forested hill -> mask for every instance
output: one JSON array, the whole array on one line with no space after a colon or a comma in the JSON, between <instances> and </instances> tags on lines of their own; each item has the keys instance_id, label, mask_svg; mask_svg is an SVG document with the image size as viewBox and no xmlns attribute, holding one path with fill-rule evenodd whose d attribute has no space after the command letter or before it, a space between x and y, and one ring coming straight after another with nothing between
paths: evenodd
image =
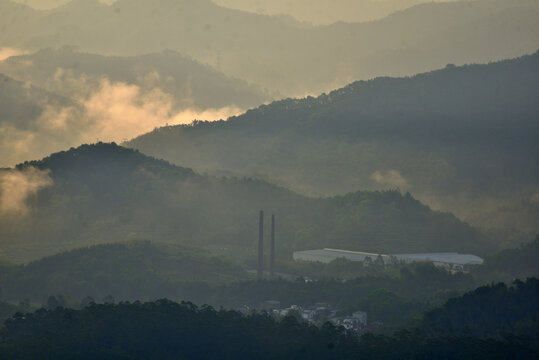
<instances>
[{"instance_id":1,"label":"forested hill","mask_svg":"<svg viewBox=\"0 0 539 360\"><path fill-rule=\"evenodd\" d=\"M213 123L197 122L189 126L164 127L130 141L126 144L149 154L202 171L216 173L253 174L279 180L296 189L313 193L335 194L358 189L385 189L398 187L409 191L435 207L456 211L459 215L472 217L487 211L491 214L481 225L494 225L505 215L497 212L497 207L508 203L525 201L539 215L539 208L533 194L538 193L539 169L535 160L539 152L539 104L536 100L539 87L539 51L531 55L490 64L457 67L449 65L444 69L407 78L381 78L353 83L346 87L315 98L289 99L262 106L237 117ZM536 223L516 224L527 231L538 231Z\"/></svg>"},{"instance_id":2,"label":"forested hill","mask_svg":"<svg viewBox=\"0 0 539 360\"><path fill-rule=\"evenodd\" d=\"M539 235L536 235L535 240L525 244L521 244L520 248L510 249L505 249L495 254L486 257L484 262L481 267L475 268L475 273L477 277L486 283L492 280L509 282L518 278L523 279L530 276L539 277Z\"/></svg>"},{"instance_id":3,"label":"forested hill","mask_svg":"<svg viewBox=\"0 0 539 360\"><path fill-rule=\"evenodd\" d=\"M153 244L148 241L134 241L130 242L98 245L64 252L32 262L26 265L0 267L0 282L1 296L3 300L15 301L28 298L32 301L42 302L52 295L63 295L64 306L78 306L81 300L88 296L92 296L97 303L110 294L117 300L149 299L165 295L176 298L188 298L194 301L198 299L192 293L199 295L211 284L221 284L235 280L244 280L248 278L247 272L240 267L199 249L158 244ZM205 285L192 285L206 281Z\"/></svg>"},{"instance_id":4,"label":"forested hill","mask_svg":"<svg viewBox=\"0 0 539 360\"><path fill-rule=\"evenodd\" d=\"M415 359L537 359L537 342L527 341L508 334L506 339L476 337L469 335L446 337L426 334L420 331L400 331L391 336L367 334L360 337L328 322L319 328L289 316L277 321L267 314L257 313L245 316L233 311L217 310L207 306L198 307L188 302L176 303L165 299L148 303L129 303L93 305L81 310L58 308L52 311L42 309L25 315L19 313L7 320L0 332L0 359L30 359L39 358L46 354L55 359L93 359L97 358L116 359L161 359L165 357L199 360L220 358L247 359L358 359L394 360ZM511 299L516 306L507 314L491 313L494 325L503 324L504 315L513 316L520 303L532 303L520 295L531 289L520 290ZM496 305L503 304L495 292L487 292L483 299ZM536 326L537 318L530 321L530 326ZM435 324L443 327L445 322L441 321Z\"/></svg>"},{"instance_id":5,"label":"forested hill","mask_svg":"<svg viewBox=\"0 0 539 360\"><path fill-rule=\"evenodd\" d=\"M539 279L529 277L526 281L516 280L512 286L501 283L484 286L457 298L450 299L443 307L427 312L423 318L421 326L426 333L449 336L501 337L508 334L518 336L521 342L532 344L537 349L539 345Z\"/></svg>"},{"instance_id":6,"label":"forested hill","mask_svg":"<svg viewBox=\"0 0 539 360\"><path fill-rule=\"evenodd\" d=\"M411 196L397 191L377 192L361 191L331 198L311 198L298 195L286 189L255 179L220 178L196 174L191 170L148 157L138 152L111 144L98 143L54 154L40 161L27 162L14 169L4 169L0 175L27 185L27 193L19 194L0 215L0 231L1 247L5 257L14 262L33 259L65 249L94 243L138 239L203 246L215 252L250 262L253 267L258 233L258 210L277 216L277 256L289 259L293 250L327 247L384 252L456 251L483 254L493 249L477 231L448 213L434 212Z\"/></svg>"}]
</instances>

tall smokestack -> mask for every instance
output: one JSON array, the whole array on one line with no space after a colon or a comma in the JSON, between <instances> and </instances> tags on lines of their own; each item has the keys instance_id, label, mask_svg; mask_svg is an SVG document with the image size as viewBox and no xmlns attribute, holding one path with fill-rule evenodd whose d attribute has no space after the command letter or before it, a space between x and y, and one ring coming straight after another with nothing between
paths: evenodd
<instances>
[{"instance_id":1,"label":"tall smokestack","mask_svg":"<svg viewBox=\"0 0 539 360\"><path fill-rule=\"evenodd\" d=\"M258 261L257 276L259 280L261 280L263 276L263 242L264 212L260 210L259 219L259 232L258 253Z\"/></svg>"},{"instance_id":2,"label":"tall smokestack","mask_svg":"<svg viewBox=\"0 0 539 360\"><path fill-rule=\"evenodd\" d=\"M272 214L271 219L271 230L270 251L270 278L273 278L274 276L275 253L275 215Z\"/></svg>"}]
</instances>

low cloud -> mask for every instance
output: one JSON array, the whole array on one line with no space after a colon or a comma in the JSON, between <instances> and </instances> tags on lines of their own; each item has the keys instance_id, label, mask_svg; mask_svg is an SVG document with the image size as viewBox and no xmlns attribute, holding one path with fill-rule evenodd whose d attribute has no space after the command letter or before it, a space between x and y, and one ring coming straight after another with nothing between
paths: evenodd
<instances>
[{"instance_id":1,"label":"low cloud","mask_svg":"<svg viewBox=\"0 0 539 360\"><path fill-rule=\"evenodd\" d=\"M25 128L21 128L9 123L0 124L0 166L11 166L22 161L40 158L54 152L84 143L93 143L97 141L110 142L121 142L150 131L160 126L190 123L194 120L218 120L242 113L242 109L235 107L227 107L216 109L185 108L181 110L175 110L173 98L158 88L146 91L137 86L120 82L112 83L106 79L102 79L94 92L77 99L74 105L66 106L46 105L41 115Z\"/></svg>"},{"instance_id":2,"label":"low cloud","mask_svg":"<svg viewBox=\"0 0 539 360\"><path fill-rule=\"evenodd\" d=\"M42 171L33 167L29 167L22 170L7 170L0 172L0 213L9 213L21 215L27 214L29 210L27 200L32 196L36 195L39 190L48 186L51 186L53 182L49 175L48 171Z\"/></svg>"},{"instance_id":3,"label":"low cloud","mask_svg":"<svg viewBox=\"0 0 539 360\"><path fill-rule=\"evenodd\" d=\"M398 170L389 170L385 172L376 171L371 175L371 179L377 183L382 185L386 185L403 189L409 186L406 180Z\"/></svg>"},{"instance_id":4,"label":"low cloud","mask_svg":"<svg viewBox=\"0 0 539 360\"><path fill-rule=\"evenodd\" d=\"M208 109L202 110L188 109L177 112L173 112L173 99L167 94L156 88L149 92L142 92L138 86L121 83L112 84L105 79L101 85L101 89L83 102L86 120L89 124L89 134L103 141L123 141L167 124L172 125L189 123L196 119L203 119L212 120L223 119L242 112L240 108L228 107L217 109ZM94 140L89 138L88 142Z\"/></svg>"},{"instance_id":5,"label":"low cloud","mask_svg":"<svg viewBox=\"0 0 539 360\"><path fill-rule=\"evenodd\" d=\"M10 57L15 56L27 54L29 52L24 51L24 50L8 47L0 47L0 61L2 61Z\"/></svg>"}]
</instances>

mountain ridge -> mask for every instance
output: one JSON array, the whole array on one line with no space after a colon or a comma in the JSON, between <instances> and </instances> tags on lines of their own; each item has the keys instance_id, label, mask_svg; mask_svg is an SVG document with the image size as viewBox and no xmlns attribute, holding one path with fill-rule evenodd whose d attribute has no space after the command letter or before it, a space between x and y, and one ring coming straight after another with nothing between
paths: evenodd
<instances>
[{"instance_id":1,"label":"mountain ridge","mask_svg":"<svg viewBox=\"0 0 539 360\"><path fill-rule=\"evenodd\" d=\"M526 200L533 204L539 178L539 169L531 158L539 153L537 145L539 107L535 101L539 80L539 51L532 55L483 65L454 66L449 65L440 70L403 78L380 78L358 82L315 98L287 99L260 106L225 121L201 122L175 127L163 127L129 141L125 145L176 163L180 163L199 171L228 175L245 174L270 178L303 193L331 195L359 189L385 189L398 187L411 192L435 208L452 210L465 218L477 217L477 213L494 211L493 204L506 205ZM532 223L521 228L537 228Z\"/></svg>"}]
</instances>

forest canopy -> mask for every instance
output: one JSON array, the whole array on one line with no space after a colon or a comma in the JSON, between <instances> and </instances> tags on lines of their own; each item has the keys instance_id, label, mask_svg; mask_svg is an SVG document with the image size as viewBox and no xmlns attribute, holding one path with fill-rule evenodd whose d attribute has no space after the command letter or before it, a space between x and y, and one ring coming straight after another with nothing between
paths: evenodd
<instances>
[{"instance_id":1,"label":"forest canopy","mask_svg":"<svg viewBox=\"0 0 539 360\"><path fill-rule=\"evenodd\" d=\"M277 257L291 259L292 251L331 246L344 249L395 253L435 251L456 251L483 254L496 250L487 241L486 237L451 214L433 211L407 193L403 194L398 191L360 191L340 196L323 198L306 197L258 179L200 175L187 168L183 168L113 144L100 143L93 145L85 145L52 155L40 161L25 162L12 169L1 170L5 174L26 174L27 169L36 169L47 176L47 183L34 195L24 199L29 211L25 215L10 212L0 216L0 236L4 257L19 262L53 254L59 250L118 240L146 239L153 241L202 247L240 261L255 261L259 209L269 214L275 214L278 220Z\"/></svg>"}]
</instances>

